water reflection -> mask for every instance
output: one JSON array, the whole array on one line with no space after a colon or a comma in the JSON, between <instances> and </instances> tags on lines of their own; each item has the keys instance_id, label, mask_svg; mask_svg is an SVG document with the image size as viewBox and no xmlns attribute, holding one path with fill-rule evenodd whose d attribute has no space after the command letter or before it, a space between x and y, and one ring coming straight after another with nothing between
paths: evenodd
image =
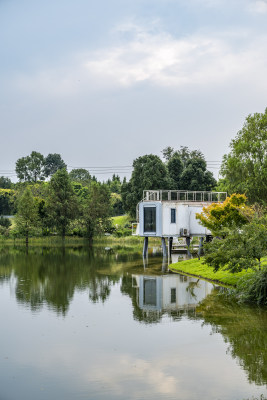
<instances>
[{"instance_id":1,"label":"water reflection","mask_svg":"<svg viewBox=\"0 0 267 400\"><path fill-rule=\"evenodd\" d=\"M0 254L0 288L9 284L18 304L24 308L39 313L40 317L47 307L53 315L63 316L64 321L69 321L68 311L70 310L76 294L86 299L83 306L85 315L90 310L89 326L93 317L102 328L91 338L94 355L92 371L95 370L95 363L105 346L110 352L114 345L111 339L106 345L102 340L104 330L108 330L108 337L116 337L125 331L120 337L120 341L126 340L129 348L121 350L121 359L135 359L135 353L131 354L131 346L136 334L141 341L146 333L141 329L152 328L162 329L165 316L172 322L179 322L179 332L183 325L187 335L195 336L192 326L187 330L186 322L202 325L213 334L219 334L228 345L228 355L235 359L247 374L249 382L254 382L258 385L265 385L267 381L267 316L266 309L257 309L226 302L217 294L213 284L194 278L167 273L166 263L155 250L144 265L139 249L119 247L107 248L98 247L90 248L30 248L28 255L22 248L4 249ZM162 352L157 340L153 341L153 334L157 339L157 333L154 329L148 343L153 343L154 353ZM131 306L125 311L124 318L120 318L120 306L125 298ZM173 337L173 344L176 338L175 325L171 325L167 334ZM147 346L142 348L142 355L146 372L149 368L149 363L143 355L147 350ZM177 368L180 349L172 360L175 369ZM194 342L201 347L201 334L199 330ZM70 339L65 348L70 348L74 340L69 330ZM101 304L110 306L102 317ZM89 340L87 336L82 346L89 346ZM174 393L176 389L175 377L173 377ZM186 341L185 337L179 337L179 341ZM100 340L99 349L94 344ZM183 398L195 398L189 394ZM139 352L139 342L135 350ZM192 362L196 365L193 353ZM164 367L171 364L169 360ZM92 323L91 328L90 332L94 331ZM83 354L83 347L79 351ZM207 352L211 351L207 346Z\"/></svg>"},{"instance_id":2,"label":"water reflection","mask_svg":"<svg viewBox=\"0 0 267 400\"><path fill-rule=\"evenodd\" d=\"M133 304L133 312L134 318L146 323L159 322L165 313L176 319L185 313L194 313L197 305L201 301L210 294L214 287L211 283L195 278L180 275L172 274L156 276L157 275L146 275L134 274L130 276L125 275L122 279L121 289L123 293L127 293L131 297Z\"/></svg>"}]
</instances>

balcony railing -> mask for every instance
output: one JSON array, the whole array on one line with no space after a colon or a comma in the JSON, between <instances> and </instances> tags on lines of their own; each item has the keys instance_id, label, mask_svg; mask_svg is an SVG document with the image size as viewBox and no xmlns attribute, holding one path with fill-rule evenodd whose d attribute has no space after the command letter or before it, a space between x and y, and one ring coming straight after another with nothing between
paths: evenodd
<instances>
[{"instance_id":1,"label":"balcony railing","mask_svg":"<svg viewBox=\"0 0 267 400\"><path fill-rule=\"evenodd\" d=\"M220 202L224 201L227 197L227 192L218 192L198 191L194 191L172 190L143 190L143 201L158 201L193 202Z\"/></svg>"}]
</instances>

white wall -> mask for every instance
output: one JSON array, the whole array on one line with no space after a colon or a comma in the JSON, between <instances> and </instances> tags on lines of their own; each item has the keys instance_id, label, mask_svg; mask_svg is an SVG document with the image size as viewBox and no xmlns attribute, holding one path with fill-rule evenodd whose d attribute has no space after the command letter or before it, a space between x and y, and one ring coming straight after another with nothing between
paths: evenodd
<instances>
[{"instance_id":1,"label":"white wall","mask_svg":"<svg viewBox=\"0 0 267 400\"><path fill-rule=\"evenodd\" d=\"M163 236L171 236L180 235L180 228L187 229L190 231L190 236L194 235L196 236L201 235L205 235L207 231L204 227L199 224L198 220L196 220L196 213L200 213L206 204L199 203L179 204L176 202L162 202L162 218ZM176 209L176 224L171 223L171 210L172 208Z\"/></svg>"}]
</instances>

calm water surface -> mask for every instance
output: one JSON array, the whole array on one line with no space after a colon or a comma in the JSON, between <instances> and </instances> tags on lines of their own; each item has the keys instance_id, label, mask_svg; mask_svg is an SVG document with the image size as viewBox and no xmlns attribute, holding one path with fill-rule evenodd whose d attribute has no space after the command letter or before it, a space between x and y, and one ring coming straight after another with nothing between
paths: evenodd
<instances>
[{"instance_id":1,"label":"calm water surface","mask_svg":"<svg viewBox=\"0 0 267 400\"><path fill-rule=\"evenodd\" d=\"M117 399L238 400L267 393L267 309L251 308L223 302L212 284L196 279L168 273L160 255L156 253L149 255L148 263L144 266L141 253L132 247L107 249L96 247L92 249L81 248L51 249L32 248L27 255L22 248L3 249L0 253L0 305L1 327L0 362L0 400Z\"/></svg>"}]
</instances>

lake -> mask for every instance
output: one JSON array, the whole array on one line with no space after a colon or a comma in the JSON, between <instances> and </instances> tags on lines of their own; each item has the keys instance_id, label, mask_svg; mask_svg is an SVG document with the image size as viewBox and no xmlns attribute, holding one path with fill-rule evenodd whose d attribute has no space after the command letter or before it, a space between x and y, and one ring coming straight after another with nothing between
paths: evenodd
<instances>
[{"instance_id":1,"label":"lake","mask_svg":"<svg viewBox=\"0 0 267 400\"><path fill-rule=\"evenodd\" d=\"M168 273L168 268L157 249L153 249L145 263L142 258L142 248L115 246L108 248L97 246L90 248L76 246L72 248L59 248L31 247L27 253L23 247L1 248L0 253L0 305L1 327L0 366L0 400L117 399L240 400L267 394L267 310L259 308L226 303L213 284L194 278Z\"/></svg>"}]
</instances>

